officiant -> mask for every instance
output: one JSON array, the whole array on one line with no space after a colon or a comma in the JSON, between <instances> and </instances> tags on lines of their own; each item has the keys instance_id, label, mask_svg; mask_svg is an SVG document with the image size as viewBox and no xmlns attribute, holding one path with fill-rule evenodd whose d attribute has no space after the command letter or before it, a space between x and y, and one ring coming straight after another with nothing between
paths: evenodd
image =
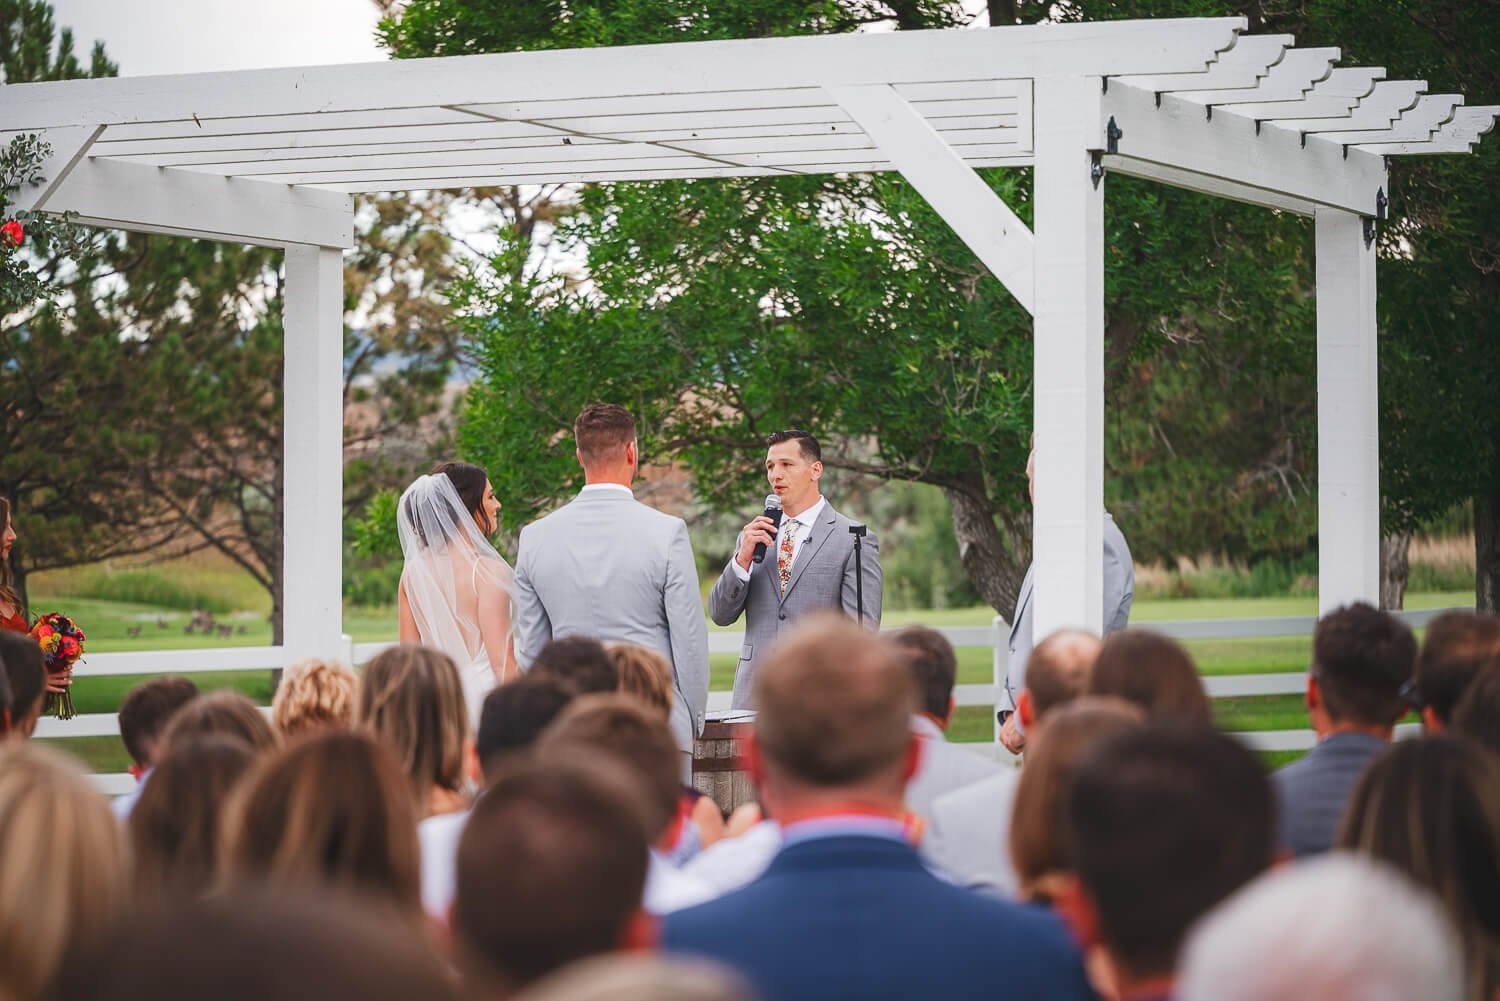
<instances>
[{"instance_id":1,"label":"officiant","mask_svg":"<svg viewBox=\"0 0 1500 1001\"><path fill-rule=\"evenodd\" d=\"M784 430L769 435L765 465L768 482L780 506L780 524L765 513L754 518L740 532L733 555L713 587L708 600L709 615L719 626L728 626L745 615L745 637L737 666L731 706L736 709L752 708L751 695L755 672L781 631L801 616L816 610L839 610L874 630L880 623L882 577L876 536L835 510L819 490L823 467L819 442L804 430ZM756 560L756 547L761 546L762 559Z\"/></svg>"}]
</instances>

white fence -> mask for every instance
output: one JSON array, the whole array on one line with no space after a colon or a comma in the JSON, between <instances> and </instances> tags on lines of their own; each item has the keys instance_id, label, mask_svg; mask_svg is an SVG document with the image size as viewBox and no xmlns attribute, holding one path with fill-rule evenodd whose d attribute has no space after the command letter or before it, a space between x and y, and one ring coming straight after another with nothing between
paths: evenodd
<instances>
[{"instance_id":1,"label":"white fence","mask_svg":"<svg viewBox=\"0 0 1500 1001\"><path fill-rule=\"evenodd\" d=\"M282 647L266 646L91 654L81 677L282 669L287 661ZM1316 623L1315 616L1244 619L1189 620L1135 624L1181 640L1238 640L1310 635ZM1009 626L997 615L989 627L951 627L938 630L956 647L980 647L992 650L992 678L989 684L958 684L954 696L959 706L994 706L1006 675ZM1208 694L1213 698L1301 694L1307 687L1304 671L1257 674L1210 675L1203 678ZM68 722L49 718L39 722L36 737L47 738L119 736L117 714L80 714ZM1294 751L1312 748L1316 738L1310 729L1243 732L1237 735L1257 751ZM393 643L355 643L345 636L345 660L362 665ZM741 633L709 632L710 653L737 654L744 640ZM95 783L110 795L128 791L135 782L127 773L95 774ZM1396 613L1410 626L1418 629L1448 608ZM710 692L709 711L728 709L730 692ZM1415 723L1398 727L1398 736L1407 736L1420 729Z\"/></svg>"}]
</instances>

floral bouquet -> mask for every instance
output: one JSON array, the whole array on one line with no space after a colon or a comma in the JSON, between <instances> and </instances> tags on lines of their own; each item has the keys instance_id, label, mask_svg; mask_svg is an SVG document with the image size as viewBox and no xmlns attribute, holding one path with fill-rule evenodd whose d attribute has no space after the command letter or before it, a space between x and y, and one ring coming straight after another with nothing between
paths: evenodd
<instances>
[{"instance_id":1,"label":"floral bouquet","mask_svg":"<svg viewBox=\"0 0 1500 1001\"><path fill-rule=\"evenodd\" d=\"M70 670L82 655L85 634L72 619L62 613L50 613L39 617L29 633L39 644L49 678ZM75 715L70 689L59 692L48 690L44 707L44 714L51 714L62 720L72 719Z\"/></svg>"}]
</instances>

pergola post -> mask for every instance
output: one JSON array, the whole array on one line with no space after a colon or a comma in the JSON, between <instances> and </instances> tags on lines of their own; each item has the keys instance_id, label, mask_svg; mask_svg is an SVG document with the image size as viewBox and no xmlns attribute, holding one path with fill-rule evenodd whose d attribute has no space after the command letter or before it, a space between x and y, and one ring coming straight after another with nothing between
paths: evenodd
<instances>
[{"instance_id":1,"label":"pergola post","mask_svg":"<svg viewBox=\"0 0 1500 1001\"><path fill-rule=\"evenodd\" d=\"M340 250L295 244L286 250L284 417L284 470L283 641L287 662L306 657L338 658L342 647L342 512L343 268Z\"/></svg>"},{"instance_id":2,"label":"pergola post","mask_svg":"<svg viewBox=\"0 0 1500 1001\"><path fill-rule=\"evenodd\" d=\"M1094 175L1090 150L1099 148L1101 80L1095 76L1036 80L1034 214L1035 278L1034 366L1036 475L1033 533L1034 589L1034 636L1038 641L1062 626L1102 629L1103 425L1104 392L1103 182Z\"/></svg>"},{"instance_id":3,"label":"pergola post","mask_svg":"<svg viewBox=\"0 0 1500 1001\"><path fill-rule=\"evenodd\" d=\"M1316 250L1318 436L1319 614L1356 601L1379 605L1380 494L1379 485L1378 372L1376 338L1376 254L1372 240L1367 243L1364 218L1354 213L1320 207L1315 214Z\"/></svg>"}]
</instances>

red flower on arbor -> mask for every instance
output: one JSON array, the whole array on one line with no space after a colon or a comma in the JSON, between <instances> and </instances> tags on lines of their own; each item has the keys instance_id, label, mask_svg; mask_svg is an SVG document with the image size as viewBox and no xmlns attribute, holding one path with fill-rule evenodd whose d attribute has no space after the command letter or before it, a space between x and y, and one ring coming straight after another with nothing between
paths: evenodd
<instances>
[{"instance_id":1,"label":"red flower on arbor","mask_svg":"<svg viewBox=\"0 0 1500 1001\"><path fill-rule=\"evenodd\" d=\"M0 225L0 236L13 247L18 247L22 244L24 237L24 231L20 222L13 220Z\"/></svg>"}]
</instances>

